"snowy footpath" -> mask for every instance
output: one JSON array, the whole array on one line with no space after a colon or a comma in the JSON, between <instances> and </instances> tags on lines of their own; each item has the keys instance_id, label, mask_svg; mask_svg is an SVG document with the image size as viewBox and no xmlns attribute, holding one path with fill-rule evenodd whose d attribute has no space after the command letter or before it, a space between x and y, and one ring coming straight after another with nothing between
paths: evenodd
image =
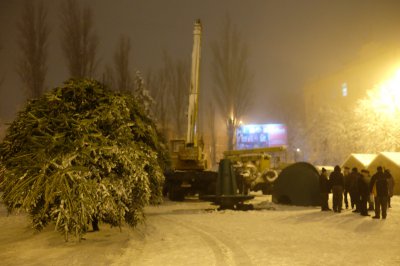
<instances>
[{"instance_id":1,"label":"snowy footpath","mask_svg":"<svg viewBox=\"0 0 400 266\"><path fill-rule=\"evenodd\" d=\"M400 196L392 197L392 207L388 212L387 220L375 220L352 213L349 209L340 213L322 212L316 207L299 207L271 204L270 197L257 194L253 201L256 211L216 211L216 206L193 199L182 202L165 201L162 205L146 207L147 222L134 230L125 227L121 230L103 225L100 232L88 233L80 243L73 239L67 243L51 226L40 233L33 233L25 214L7 216L4 206L0 206L0 265L183 265L342 265L400 265Z\"/></svg>"}]
</instances>

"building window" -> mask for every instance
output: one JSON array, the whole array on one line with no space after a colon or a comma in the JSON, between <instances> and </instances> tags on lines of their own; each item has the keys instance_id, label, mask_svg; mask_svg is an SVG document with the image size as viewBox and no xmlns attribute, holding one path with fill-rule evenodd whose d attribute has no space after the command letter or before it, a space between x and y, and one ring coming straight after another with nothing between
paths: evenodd
<instances>
[{"instance_id":1,"label":"building window","mask_svg":"<svg viewBox=\"0 0 400 266\"><path fill-rule=\"evenodd\" d=\"M348 95L348 90L347 83L343 83L342 86L342 96L345 97Z\"/></svg>"}]
</instances>

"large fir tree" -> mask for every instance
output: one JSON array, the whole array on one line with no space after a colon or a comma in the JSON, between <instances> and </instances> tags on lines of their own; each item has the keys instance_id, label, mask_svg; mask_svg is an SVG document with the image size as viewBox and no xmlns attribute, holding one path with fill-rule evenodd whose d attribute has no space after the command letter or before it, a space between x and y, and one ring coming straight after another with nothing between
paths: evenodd
<instances>
[{"instance_id":1,"label":"large fir tree","mask_svg":"<svg viewBox=\"0 0 400 266\"><path fill-rule=\"evenodd\" d=\"M9 210L24 209L30 214L34 228L40 230L50 222L54 222L57 229L65 235L67 240L70 233L80 237L88 230L88 223L94 220L120 227L124 222L132 226L143 220L143 209L146 204L161 202L163 178L162 169L165 152L160 142L153 122L144 112L142 107L137 104L133 96L117 94L104 88L100 83L90 80L70 80L63 85L35 100L30 101L24 110L20 112L9 128L0 149L1 168L0 173L2 181L0 188L3 192L3 199Z\"/></svg>"}]
</instances>

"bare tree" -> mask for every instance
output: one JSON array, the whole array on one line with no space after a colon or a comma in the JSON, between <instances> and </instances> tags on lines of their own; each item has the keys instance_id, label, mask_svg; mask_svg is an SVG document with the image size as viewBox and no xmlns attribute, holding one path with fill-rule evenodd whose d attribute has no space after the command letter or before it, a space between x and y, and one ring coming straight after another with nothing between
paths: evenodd
<instances>
[{"instance_id":1,"label":"bare tree","mask_svg":"<svg viewBox=\"0 0 400 266\"><path fill-rule=\"evenodd\" d=\"M165 51L164 56L164 70L161 72L166 86L166 91L168 95L168 105L170 108L170 114L174 128L174 135L178 138L183 138L185 133L186 128L187 104L188 99L189 87L190 69L188 61L178 60L174 61Z\"/></svg>"},{"instance_id":2,"label":"bare tree","mask_svg":"<svg viewBox=\"0 0 400 266\"><path fill-rule=\"evenodd\" d=\"M187 106L189 87L190 70L188 61L178 60L174 61L165 51L164 56L164 63L162 68L155 74L151 73L147 78L147 85L152 95L154 102L153 111L161 127L163 132L167 133L169 121L173 125L172 129L173 133L176 138L183 138L186 130Z\"/></svg>"},{"instance_id":3,"label":"bare tree","mask_svg":"<svg viewBox=\"0 0 400 266\"><path fill-rule=\"evenodd\" d=\"M168 74L167 78L169 85L168 90L171 96L171 113L174 125L175 125L175 134L180 138L185 136L186 128L187 117L188 97L189 89L190 69L188 61L178 60L174 62L167 56L165 58L166 62L166 66L168 70Z\"/></svg>"},{"instance_id":4,"label":"bare tree","mask_svg":"<svg viewBox=\"0 0 400 266\"><path fill-rule=\"evenodd\" d=\"M21 18L18 24L19 34L19 47L21 51L21 56L17 66L17 72L23 83L28 97L38 98L44 91L44 86L47 70L46 62L47 58L47 44L49 33L49 28L47 24L47 12L42 2L38 2L37 7L33 1L25 1Z\"/></svg>"},{"instance_id":5,"label":"bare tree","mask_svg":"<svg viewBox=\"0 0 400 266\"><path fill-rule=\"evenodd\" d=\"M103 74L103 83L113 89L117 91L124 92L133 92L133 88L134 86L132 77L130 73L130 54L131 48L130 41L129 37L121 35L114 53L113 62L113 66L107 64L105 68L105 72Z\"/></svg>"},{"instance_id":6,"label":"bare tree","mask_svg":"<svg viewBox=\"0 0 400 266\"><path fill-rule=\"evenodd\" d=\"M1 86L4 81L4 77L1 73L0 76L0 88ZM3 47L0 42L0 53L2 51Z\"/></svg>"},{"instance_id":7,"label":"bare tree","mask_svg":"<svg viewBox=\"0 0 400 266\"><path fill-rule=\"evenodd\" d=\"M105 69L102 75L102 80L103 84L104 84L108 87L114 90L117 90L115 84L116 84L114 75L114 71L112 66L108 64L106 64Z\"/></svg>"},{"instance_id":8,"label":"bare tree","mask_svg":"<svg viewBox=\"0 0 400 266\"><path fill-rule=\"evenodd\" d=\"M97 61L96 57L98 42L97 36L94 32L93 25L93 13L91 8L87 6L81 8L76 0L66 0L61 10L61 29L63 34L62 43L62 48L66 59L68 63L68 67L70 76L75 78L94 77Z\"/></svg>"},{"instance_id":9,"label":"bare tree","mask_svg":"<svg viewBox=\"0 0 400 266\"><path fill-rule=\"evenodd\" d=\"M146 82L152 96L154 100L153 109L152 107L153 114L156 119L158 125L163 135L166 137L168 136L168 128L170 115L168 106L169 104L169 96L167 88L168 88L167 73L166 75L167 70L165 68L161 69L155 75L153 72L149 71L146 78Z\"/></svg>"},{"instance_id":10,"label":"bare tree","mask_svg":"<svg viewBox=\"0 0 400 266\"><path fill-rule=\"evenodd\" d=\"M216 163L216 149L217 141L216 137L215 118L216 113L215 111L215 107L211 101L209 104L209 106L207 115L208 119L208 128L210 136L210 157L212 166L214 166Z\"/></svg>"},{"instance_id":11,"label":"bare tree","mask_svg":"<svg viewBox=\"0 0 400 266\"><path fill-rule=\"evenodd\" d=\"M226 119L228 139L228 150L233 150L235 143L235 136L237 127L241 117L248 109L250 105L250 99L253 91L251 85L252 78L250 74L247 62L248 58L247 48L235 26L231 24L230 20L228 17L221 33L221 39L212 44L212 53L213 57L212 66L212 76L214 84L215 98L218 106L222 115Z\"/></svg>"},{"instance_id":12,"label":"bare tree","mask_svg":"<svg viewBox=\"0 0 400 266\"><path fill-rule=\"evenodd\" d=\"M133 85L132 78L130 72L130 56L131 46L129 37L121 36L119 40L118 46L116 51L114 55L115 78L117 87L119 91L123 92L127 92L132 90Z\"/></svg>"},{"instance_id":13,"label":"bare tree","mask_svg":"<svg viewBox=\"0 0 400 266\"><path fill-rule=\"evenodd\" d=\"M0 113L0 141L2 141L4 134L3 134L4 132L3 127L3 123L2 118ZM1 89L2 84L4 81L4 77L0 72L0 91ZM1 44L0 42L0 54L3 48Z\"/></svg>"}]
</instances>

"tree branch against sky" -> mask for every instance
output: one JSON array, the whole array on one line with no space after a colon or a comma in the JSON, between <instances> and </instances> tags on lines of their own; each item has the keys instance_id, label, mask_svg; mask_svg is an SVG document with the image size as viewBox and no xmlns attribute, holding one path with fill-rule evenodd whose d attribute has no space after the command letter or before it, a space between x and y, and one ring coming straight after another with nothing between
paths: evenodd
<instances>
[{"instance_id":1,"label":"tree branch against sky","mask_svg":"<svg viewBox=\"0 0 400 266\"><path fill-rule=\"evenodd\" d=\"M216 129L216 121L215 117L216 113L215 111L215 107L212 102L210 102L207 111L207 117L208 115L207 124L209 133L210 151L211 167L212 167L217 163L216 158L216 153L217 155L216 148L217 144Z\"/></svg>"},{"instance_id":2,"label":"tree branch against sky","mask_svg":"<svg viewBox=\"0 0 400 266\"><path fill-rule=\"evenodd\" d=\"M154 100L153 112L162 131L167 137L167 131L170 130L174 138L182 138L185 136L188 99L190 71L189 62L182 60L174 60L169 56L167 52L164 52L164 58L163 66L155 73L149 71L146 79L148 87Z\"/></svg>"},{"instance_id":3,"label":"tree branch against sky","mask_svg":"<svg viewBox=\"0 0 400 266\"><path fill-rule=\"evenodd\" d=\"M165 76L167 88L167 92L170 96L169 97L169 104L171 111L170 111L172 122L174 126L174 133L176 138L182 138L185 136L186 124L186 117L188 105L188 101L190 74L190 66L188 61L182 60L174 60L164 51L164 65L165 71L163 72Z\"/></svg>"},{"instance_id":4,"label":"tree branch against sky","mask_svg":"<svg viewBox=\"0 0 400 266\"><path fill-rule=\"evenodd\" d=\"M0 75L0 89L1 87L1 86L4 81L4 76L1 72ZM0 54L1 54L3 47L1 43L0 44Z\"/></svg>"},{"instance_id":5,"label":"tree branch against sky","mask_svg":"<svg viewBox=\"0 0 400 266\"><path fill-rule=\"evenodd\" d=\"M112 65L107 64L104 71L103 76L103 82L108 86L114 90L121 92L133 92L134 86L133 79L131 73L130 59L131 45L130 38L126 36L121 35L119 39L114 53Z\"/></svg>"},{"instance_id":6,"label":"tree branch against sky","mask_svg":"<svg viewBox=\"0 0 400 266\"><path fill-rule=\"evenodd\" d=\"M164 68L160 70L155 74L152 72L148 72L146 78L146 82L150 92L154 100L154 103L152 107L152 110L157 123L160 129L165 138L167 136L170 114L168 106L169 102L169 96L167 88L168 86L165 72L168 71Z\"/></svg>"},{"instance_id":7,"label":"tree branch against sky","mask_svg":"<svg viewBox=\"0 0 400 266\"><path fill-rule=\"evenodd\" d=\"M29 98L37 98L44 92L45 80L47 72L47 67L46 63L47 57L47 44L49 33L49 28L47 24L47 12L42 2L25 1L22 12L21 18L18 23L19 35L19 46L21 53L17 68L17 72L23 84L25 92Z\"/></svg>"},{"instance_id":8,"label":"tree branch against sky","mask_svg":"<svg viewBox=\"0 0 400 266\"><path fill-rule=\"evenodd\" d=\"M132 77L130 73L131 69L130 68L130 57L131 47L130 38L125 36L120 36L120 37L116 51L114 54L115 80L116 80L117 89L122 92L126 92L131 91L133 86Z\"/></svg>"},{"instance_id":9,"label":"tree branch against sky","mask_svg":"<svg viewBox=\"0 0 400 266\"><path fill-rule=\"evenodd\" d=\"M61 8L61 28L63 36L61 44L68 67L70 76L74 78L94 77L97 61L97 55L98 39L93 27L93 13L91 8L87 6L81 8L76 0L66 0Z\"/></svg>"},{"instance_id":10,"label":"tree branch against sky","mask_svg":"<svg viewBox=\"0 0 400 266\"><path fill-rule=\"evenodd\" d=\"M0 140L4 139L3 138L3 126L2 115L0 112ZM4 83L4 77L2 73L0 73L0 92L1 92L3 81ZM3 48L1 43L0 41L0 56L2 51ZM0 58L2 58L1 56ZM0 40L1 41L1 38Z\"/></svg>"},{"instance_id":11,"label":"tree branch against sky","mask_svg":"<svg viewBox=\"0 0 400 266\"><path fill-rule=\"evenodd\" d=\"M227 122L228 136L228 149L231 150L234 146L234 137L237 125L241 118L249 108L253 90L251 85L252 81L252 76L249 72L248 63L248 54L246 45L242 39L235 25L232 24L229 18L227 18L223 27L219 40L212 43L212 77L214 85L215 99L218 107L222 115Z\"/></svg>"}]
</instances>

